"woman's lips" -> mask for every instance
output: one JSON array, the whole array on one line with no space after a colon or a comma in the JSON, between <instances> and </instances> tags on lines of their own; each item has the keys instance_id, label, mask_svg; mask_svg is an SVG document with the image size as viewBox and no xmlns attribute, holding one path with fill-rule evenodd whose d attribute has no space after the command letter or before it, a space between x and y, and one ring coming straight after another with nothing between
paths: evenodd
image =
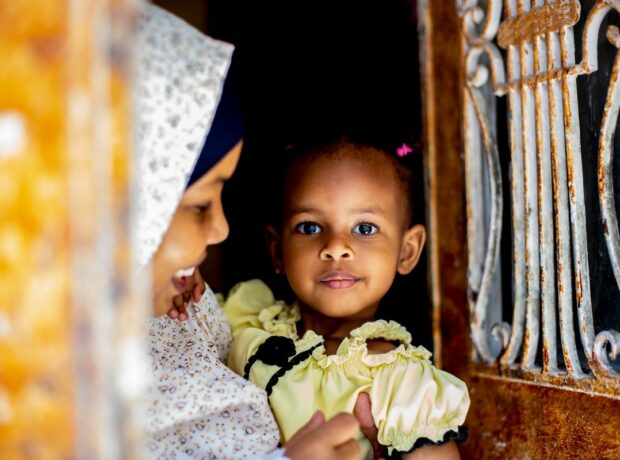
<instances>
[{"instance_id":1,"label":"woman's lips","mask_svg":"<svg viewBox=\"0 0 620 460\"><path fill-rule=\"evenodd\" d=\"M179 270L176 272L172 279L173 284L180 294L184 293L187 287L189 278L194 275L195 267L191 267L191 268Z\"/></svg>"},{"instance_id":2,"label":"woman's lips","mask_svg":"<svg viewBox=\"0 0 620 460\"><path fill-rule=\"evenodd\" d=\"M175 287L180 294L183 294L188 284L188 277L184 276L177 277L175 276L172 280L173 283Z\"/></svg>"},{"instance_id":3,"label":"woman's lips","mask_svg":"<svg viewBox=\"0 0 620 460\"><path fill-rule=\"evenodd\" d=\"M319 283L331 289L346 289L355 285L361 278L346 272L329 272L319 278Z\"/></svg>"}]
</instances>

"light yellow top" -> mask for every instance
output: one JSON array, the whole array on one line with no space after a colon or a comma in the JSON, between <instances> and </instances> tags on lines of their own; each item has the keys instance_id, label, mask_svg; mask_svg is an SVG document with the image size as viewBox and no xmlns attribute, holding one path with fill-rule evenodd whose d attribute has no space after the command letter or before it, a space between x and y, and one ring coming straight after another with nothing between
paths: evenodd
<instances>
[{"instance_id":1,"label":"light yellow top","mask_svg":"<svg viewBox=\"0 0 620 460\"><path fill-rule=\"evenodd\" d=\"M297 334L296 323L301 317L297 305L289 307L281 301L276 301L270 289L261 280L253 280L235 285L225 303L224 308L233 332L233 342L228 364L237 373L244 375L249 360L254 361L249 369L249 379L257 385L271 391L269 401L281 431L282 441L286 442L298 429L306 423L317 409L322 410L327 418L343 411L351 413L360 392L368 393L371 400L372 412L378 431L378 441L383 445L402 452L409 451L419 437L440 443L448 431L458 432L465 419L470 401L465 383L450 374L435 368L430 361L431 353L423 347L411 346L411 336L404 327L393 321L380 320L367 323L351 331L350 335L342 341L335 355L326 355L322 336L308 330L300 339ZM253 356L264 342L272 336L288 337L292 349L280 364L267 364ZM401 342L396 349L382 354L369 354L367 348L366 339L377 338ZM265 352L266 345L257 356L283 354L275 350ZM364 438L361 449L367 453L371 447ZM299 354L312 349L311 354L303 359Z\"/></svg>"}]
</instances>

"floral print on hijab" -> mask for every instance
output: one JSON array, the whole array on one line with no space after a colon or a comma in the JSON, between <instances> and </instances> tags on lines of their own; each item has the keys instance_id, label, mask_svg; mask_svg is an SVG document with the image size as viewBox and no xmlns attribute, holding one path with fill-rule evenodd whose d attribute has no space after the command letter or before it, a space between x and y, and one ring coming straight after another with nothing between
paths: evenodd
<instances>
[{"instance_id":1,"label":"floral print on hijab","mask_svg":"<svg viewBox=\"0 0 620 460\"><path fill-rule=\"evenodd\" d=\"M147 410L148 458L166 459L257 458L282 459L282 450L278 448L279 432L272 415L264 391L239 377L223 364L231 342L230 328L212 291L208 289L185 322L172 320L165 316L149 320L148 350L150 355L151 370L146 394ZM140 267L145 267L158 249L184 191L211 125L231 58L232 46L206 37L178 18L152 5L146 5L139 26L140 53L137 82L139 123L137 127L139 200L137 235Z\"/></svg>"}]
</instances>

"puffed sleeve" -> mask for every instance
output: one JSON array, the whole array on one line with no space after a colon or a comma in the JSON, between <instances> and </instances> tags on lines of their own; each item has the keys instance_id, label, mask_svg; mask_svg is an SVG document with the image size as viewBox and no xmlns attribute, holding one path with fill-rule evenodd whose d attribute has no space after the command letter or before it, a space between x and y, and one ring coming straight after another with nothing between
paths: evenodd
<instances>
[{"instance_id":1,"label":"puffed sleeve","mask_svg":"<svg viewBox=\"0 0 620 460\"><path fill-rule=\"evenodd\" d=\"M275 301L273 294L269 288L260 280L252 280L238 284L232 288L228 297L224 303L224 311L230 324L233 335L233 343L228 359L228 366L238 374L243 376L245 366L249 358L255 353L258 348L271 334L264 329L263 322L259 318L262 311L274 305Z\"/></svg>"},{"instance_id":2,"label":"puffed sleeve","mask_svg":"<svg viewBox=\"0 0 620 460\"><path fill-rule=\"evenodd\" d=\"M459 440L467 433L462 427L470 404L469 395L465 384L453 375L435 368L423 355L419 357L411 356L407 359L399 358L396 362L377 367L370 393L373 417L378 428L378 441L383 445L390 446L389 450L390 456L394 449L402 453L409 452L426 444L442 444L452 439Z\"/></svg>"}]
</instances>

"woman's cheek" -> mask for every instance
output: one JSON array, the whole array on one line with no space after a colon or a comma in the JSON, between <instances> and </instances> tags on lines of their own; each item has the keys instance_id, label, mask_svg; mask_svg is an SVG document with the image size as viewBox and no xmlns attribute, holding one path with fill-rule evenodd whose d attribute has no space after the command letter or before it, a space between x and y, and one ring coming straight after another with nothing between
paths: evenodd
<instances>
[{"instance_id":1,"label":"woman's cheek","mask_svg":"<svg viewBox=\"0 0 620 460\"><path fill-rule=\"evenodd\" d=\"M200 257L202 245L200 243L199 233L187 231L172 241L164 249L164 253L162 254L166 261L166 265L169 266L172 271L170 275L172 277L176 271L181 269L190 268L196 261Z\"/></svg>"}]
</instances>

